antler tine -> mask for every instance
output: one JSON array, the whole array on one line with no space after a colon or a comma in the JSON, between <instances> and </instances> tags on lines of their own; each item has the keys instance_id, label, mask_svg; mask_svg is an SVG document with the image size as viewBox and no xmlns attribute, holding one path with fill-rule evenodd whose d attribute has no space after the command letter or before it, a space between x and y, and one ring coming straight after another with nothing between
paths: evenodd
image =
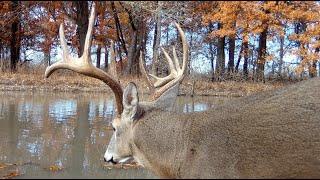
<instances>
[{"instance_id":1,"label":"antler tine","mask_svg":"<svg viewBox=\"0 0 320 180\"><path fill-rule=\"evenodd\" d=\"M150 79L145 68L141 52L140 55L139 61L140 60L139 64L142 75L144 76L147 82L147 85L151 93L154 93L155 89L155 88Z\"/></svg>"},{"instance_id":2,"label":"antler tine","mask_svg":"<svg viewBox=\"0 0 320 180\"><path fill-rule=\"evenodd\" d=\"M161 78L151 74L149 75L152 77L157 80L156 81L154 84L154 87L160 87L167 83L173 79L174 79L176 75L177 77L177 69L179 66L179 64L177 68L176 66L175 68L176 64L174 64L171 58L168 54L165 49L161 48L161 50L162 50L169 65L169 70L170 74L168 76Z\"/></svg>"},{"instance_id":3,"label":"antler tine","mask_svg":"<svg viewBox=\"0 0 320 180\"><path fill-rule=\"evenodd\" d=\"M175 67L171 58L168 54L165 49L161 47L161 49L163 52L166 58L169 65L169 68L170 72L175 73L176 73L176 67Z\"/></svg>"},{"instance_id":4,"label":"antler tine","mask_svg":"<svg viewBox=\"0 0 320 180\"><path fill-rule=\"evenodd\" d=\"M179 64L179 61L177 56L176 51L174 46L172 46L172 49L174 50L172 50L174 58L175 65L177 69L177 71L181 70L181 68Z\"/></svg>"},{"instance_id":5,"label":"antler tine","mask_svg":"<svg viewBox=\"0 0 320 180\"><path fill-rule=\"evenodd\" d=\"M156 79L156 81L153 86L153 87L158 88L153 95L153 100L155 100L172 87L181 82L183 79L185 75L185 71L188 58L188 45L186 41L186 38L184 33L180 27L179 24L175 23L181 37L183 46L183 59L182 68L180 68L179 61L177 57L176 51L174 47L173 46L173 51L174 63L171 58L166 51L162 48L161 48L168 62L170 70L170 74L168 76L161 78L151 74L148 74L155 79ZM148 75L145 71L144 67L142 67L143 73L146 77L148 81L148 83L152 85L151 81L149 79ZM140 56L140 64L142 64L142 59Z\"/></svg>"},{"instance_id":6,"label":"antler tine","mask_svg":"<svg viewBox=\"0 0 320 180\"><path fill-rule=\"evenodd\" d=\"M88 29L86 35L85 43L84 46L84 50L82 56L90 56L90 52L92 43L92 36L94 24L96 16L96 12L95 3L93 3L89 19L88 25ZM85 58L85 59L88 63L90 59L91 60L91 58ZM89 62L91 63L91 61Z\"/></svg>"},{"instance_id":7,"label":"antler tine","mask_svg":"<svg viewBox=\"0 0 320 180\"><path fill-rule=\"evenodd\" d=\"M86 36L84 48L82 56L80 58L76 58L72 57L68 52L68 50L65 38L63 24L61 24L59 30L60 40L63 51L63 56L61 60L53 64L46 69L45 74L46 79L55 71L59 69L68 69L84 75L98 79L102 81L110 87L113 92L115 96L117 111L117 116L121 115L122 111L123 111L122 98L123 91L121 85L108 74L100 69L95 67L92 63L90 55L90 50L92 42L92 36L94 23L96 14L95 7L95 3L93 3L89 19L88 30Z\"/></svg>"},{"instance_id":8,"label":"antler tine","mask_svg":"<svg viewBox=\"0 0 320 180\"><path fill-rule=\"evenodd\" d=\"M179 63L176 55L175 48L173 51L174 58L176 63L175 64L176 68L178 71L177 75L174 78L174 79L163 86L154 94L153 98L156 99L160 97L161 95L174 86L182 81L185 75L185 71L188 58L188 44L187 44L185 35L180 26L178 23L174 22L174 23L178 30L181 37L183 48L183 62L182 69L179 68Z\"/></svg>"},{"instance_id":9,"label":"antler tine","mask_svg":"<svg viewBox=\"0 0 320 180\"><path fill-rule=\"evenodd\" d=\"M72 57L71 57L68 51L68 49L65 37L64 29L64 25L62 23L60 24L59 33L60 41L62 49L62 60L59 61L46 68L45 75L46 79L47 78L57 69L60 69L65 67L66 69L70 68L68 64L67 63L73 62L70 60L74 58Z\"/></svg>"},{"instance_id":10,"label":"antler tine","mask_svg":"<svg viewBox=\"0 0 320 180\"><path fill-rule=\"evenodd\" d=\"M183 31L178 23L174 22L174 23L176 26L178 30L181 37L183 48L183 61L182 70L183 74L185 72L188 59L188 54L189 56L188 49L188 44L187 44L185 35Z\"/></svg>"}]
</instances>

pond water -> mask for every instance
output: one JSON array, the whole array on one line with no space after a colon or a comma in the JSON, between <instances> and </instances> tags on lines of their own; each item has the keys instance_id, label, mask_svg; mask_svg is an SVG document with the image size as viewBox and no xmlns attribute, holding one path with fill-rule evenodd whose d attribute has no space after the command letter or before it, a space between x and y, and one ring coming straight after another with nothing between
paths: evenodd
<instances>
[{"instance_id":1,"label":"pond water","mask_svg":"<svg viewBox=\"0 0 320 180\"><path fill-rule=\"evenodd\" d=\"M114 115L114 101L113 96L100 93L46 93L24 92L0 92L0 178L6 178L10 177L19 178L122 178L158 178L145 168L108 168L102 159L112 132L110 125ZM213 107L217 104L223 103L227 98L217 97L192 97L179 96L176 103L175 110L181 112L203 111Z\"/></svg>"}]
</instances>

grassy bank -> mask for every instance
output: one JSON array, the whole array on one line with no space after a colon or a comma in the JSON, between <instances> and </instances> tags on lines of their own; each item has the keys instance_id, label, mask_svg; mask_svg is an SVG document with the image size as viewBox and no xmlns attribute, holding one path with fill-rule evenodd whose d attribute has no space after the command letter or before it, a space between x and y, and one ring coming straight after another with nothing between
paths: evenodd
<instances>
[{"instance_id":1,"label":"grassy bank","mask_svg":"<svg viewBox=\"0 0 320 180\"><path fill-rule=\"evenodd\" d=\"M88 77L69 71L61 71L59 70L47 79L44 76L44 68L31 71L18 71L17 73L5 72L0 72L0 91L46 91L50 92L54 91L69 92L110 92L110 88L100 81L96 79ZM245 96L257 92L273 89L289 84L288 82L281 82L277 81L273 82L269 81L265 83L260 83L248 81L242 81L238 82L234 81L216 82L212 82L204 78L196 78L186 77L180 87L180 95L191 95L193 92L195 95L218 96ZM123 77L118 79L123 87L129 82L135 82L138 86L140 92L148 94L147 86L143 78L129 77Z\"/></svg>"}]
</instances>

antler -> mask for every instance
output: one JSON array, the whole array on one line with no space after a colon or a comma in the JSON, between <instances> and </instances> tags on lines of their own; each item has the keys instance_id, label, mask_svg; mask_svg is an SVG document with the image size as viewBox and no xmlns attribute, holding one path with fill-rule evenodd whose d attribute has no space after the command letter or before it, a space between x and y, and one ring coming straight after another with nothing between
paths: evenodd
<instances>
[{"instance_id":1,"label":"antler","mask_svg":"<svg viewBox=\"0 0 320 180\"><path fill-rule=\"evenodd\" d=\"M152 83L143 65L143 61L141 55L140 58L140 69L142 70L142 74L145 76L148 83L149 88L153 91L153 94L152 99L155 100L158 98L168 90L172 87L178 84L182 81L184 77L188 59L188 44L187 44L185 35L181 28L179 24L175 23L174 23L178 30L182 40L183 50L183 58L182 67L180 67L178 58L176 52L174 45L173 48L173 52L172 50L174 62L171 58L165 50L165 49L161 48L161 49L165 56L167 60L168 61L170 74L168 76L161 78L151 74L148 74L155 79L156 79L155 83ZM154 89L159 88L156 90Z\"/></svg>"},{"instance_id":2,"label":"antler","mask_svg":"<svg viewBox=\"0 0 320 180\"><path fill-rule=\"evenodd\" d=\"M84 75L92 77L100 80L107 84L112 90L115 95L117 111L117 115L119 115L123 112L122 97L123 91L120 84L107 73L98 68L93 65L90 54L90 50L92 42L92 35L96 14L95 7L95 3L93 3L89 20L88 28L86 36L83 54L80 58L75 58L70 55L68 51L67 44L65 39L64 28L63 24L60 25L59 33L60 39L61 44L63 52L62 60L55 63L48 67L45 72L45 77L47 78L55 71L59 69L68 69Z\"/></svg>"}]
</instances>

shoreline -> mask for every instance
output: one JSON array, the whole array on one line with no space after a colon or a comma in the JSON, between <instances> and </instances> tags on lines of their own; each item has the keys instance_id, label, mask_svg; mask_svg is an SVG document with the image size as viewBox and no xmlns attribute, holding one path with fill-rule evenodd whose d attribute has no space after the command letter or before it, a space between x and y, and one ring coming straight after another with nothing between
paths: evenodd
<instances>
[{"instance_id":1,"label":"shoreline","mask_svg":"<svg viewBox=\"0 0 320 180\"><path fill-rule=\"evenodd\" d=\"M22 72L18 73L6 73L0 74L0 91L15 91L19 92L23 91L40 92L62 92L79 93L83 92L88 93L112 93L111 89L105 84L99 80L95 79L71 72L65 73L58 73L48 79L44 78L42 73L29 73ZM246 96L255 93L278 88L293 83L289 82L268 82L264 83L260 82L240 81L211 82L210 80L202 78L194 78L186 77L180 86L179 91L179 96L213 96L236 97ZM139 93L146 95L150 94L146 83L143 78L126 77L118 79L123 88L130 82L133 82L137 84Z\"/></svg>"},{"instance_id":2,"label":"shoreline","mask_svg":"<svg viewBox=\"0 0 320 180\"><path fill-rule=\"evenodd\" d=\"M2 84L0 82L0 91L3 92L7 91L18 92L29 92L52 93L58 92L65 93L96 93L101 94L108 93L112 93L111 89L106 86L86 87L68 85L64 85L56 86L52 87L51 85L45 85L41 86L37 85L28 85L18 84L14 85ZM201 96L236 97L241 97L249 95L257 92L264 91L270 89L270 88L247 92L239 90L231 90L227 89L223 91L219 90L209 89L205 89L201 90L195 89L193 95L190 91L191 88L184 85L181 85L180 87L178 96ZM140 89L140 93L144 95L150 95L150 93L146 90L144 91Z\"/></svg>"}]
</instances>

